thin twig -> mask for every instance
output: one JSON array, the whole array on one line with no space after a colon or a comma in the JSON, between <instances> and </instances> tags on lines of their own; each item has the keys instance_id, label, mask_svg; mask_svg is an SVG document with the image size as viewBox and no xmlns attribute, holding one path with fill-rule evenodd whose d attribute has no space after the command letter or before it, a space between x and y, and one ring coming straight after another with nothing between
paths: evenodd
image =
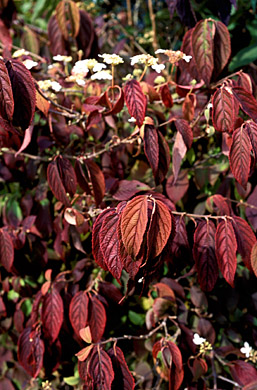
<instances>
[{"instance_id":1,"label":"thin twig","mask_svg":"<svg viewBox=\"0 0 257 390\"><path fill-rule=\"evenodd\" d=\"M157 33L156 28L155 15L153 9L152 0L148 0L148 4L149 14L152 26L153 36L153 45L154 51L157 51L158 49Z\"/></svg>"},{"instance_id":2,"label":"thin twig","mask_svg":"<svg viewBox=\"0 0 257 390\"><path fill-rule=\"evenodd\" d=\"M46 59L45 59L42 57L41 56L29 51L30 50L25 50L27 53L36 59L42 61L40 62L46 63ZM12 48L16 50L21 50L22 48L15 45L12 45ZM4 49L5 47L5 45L0 42L0 47Z\"/></svg>"},{"instance_id":3,"label":"thin twig","mask_svg":"<svg viewBox=\"0 0 257 390\"><path fill-rule=\"evenodd\" d=\"M220 375L218 375L218 379L222 380L228 383L232 384L237 387L239 388L237 389L242 389L242 387L236 382L232 380L226 378Z\"/></svg>"}]
</instances>

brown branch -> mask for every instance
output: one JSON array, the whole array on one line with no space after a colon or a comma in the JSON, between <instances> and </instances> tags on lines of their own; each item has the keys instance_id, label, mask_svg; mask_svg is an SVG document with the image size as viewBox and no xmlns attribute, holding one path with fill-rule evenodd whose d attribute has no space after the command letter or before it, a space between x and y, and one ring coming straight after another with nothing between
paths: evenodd
<instances>
[{"instance_id":1,"label":"brown branch","mask_svg":"<svg viewBox=\"0 0 257 390\"><path fill-rule=\"evenodd\" d=\"M158 49L157 33L156 28L155 15L153 9L152 0L148 0L148 4L149 14L152 26L153 36L153 45L154 51L157 51Z\"/></svg>"}]
</instances>

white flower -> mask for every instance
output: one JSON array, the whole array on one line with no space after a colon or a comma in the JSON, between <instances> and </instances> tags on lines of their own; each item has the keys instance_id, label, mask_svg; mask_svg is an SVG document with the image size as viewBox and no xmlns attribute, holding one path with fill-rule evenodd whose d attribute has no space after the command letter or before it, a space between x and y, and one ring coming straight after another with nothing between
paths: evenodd
<instances>
[{"instance_id":1,"label":"white flower","mask_svg":"<svg viewBox=\"0 0 257 390\"><path fill-rule=\"evenodd\" d=\"M136 63L145 64L147 60L148 55L144 54L140 54L142 55L138 55L131 57L131 64L132 66L136 64Z\"/></svg>"},{"instance_id":2,"label":"white flower","mask_svg":"<svg viewBox=\"0 0 257 390\"><path fill-rule=\"evenodd\" d=\"M91 78L93 80L112 80L112 74L111 76L110 71L104 70L97 72L92 75Z\"/></svg>"},{"instance_id":3,"label":"white flower","mask_svg":"<svg viewBox=\"0 0 257 390\"><path fill-rule=\"evenodd\" d=\"M12 57L15 58L17 58L23 55L27 55L29 54L26 50L22 49L18 49L20 50L16 50L13 54Z\"/></svg>"},{"instance_id":4,"label":"white flower","mask_svg":"<svg viewBox=\"0 0 257 390\"><path fill-rule=\"evenodd\" d=\"M62 88L62 87L58 82L54 81L51 82L51 87L55 92L59 92Z\"/></svg>"},{"instance_id":5,"label":"white flower","mask_svg":"<svg viewBox=\"0 0 257 390\"><path fill-rule=\"evenodd\" d=\"M93 72L97 72L101 71L101 70L106 68L107 66L105 64L101 63L97 63L93 68L93 70L92 68Z\"/></svg>"},{"instance_id":6,"label":"white flower","mask_svg":"<svg viewBox=\"0 0 257 390\"><path fill-rule=\"evenodd\" d=\"M76 83L80 86L84 86L86 84L85 81L86 80L81 79L77 78L79 79L76 79Z\"/></svg>"},{"instance_id":7,"label":"white flower","mask_svg":"<svg viewBox=\"0 0 257 390\"><path fill-rule=\"evenodd\" d=\"M133 117L132 117L128 119L128 122L136 122L136 119Z\"/></svg>"},{"instance_id":8,"label":"white flower","mask_svg":"<svg viewBox=\"0 0 257 390\"><path fill-rule=\"evenodd\" d=\"M183 58L182 56L183 60L185 60L188 64L188 61L189 63L192 58L192 56L190 55L183 54Z\"/></svg>"},{"instance_id":9,"label":"white flower","mask_svg":"<svg viewBox=\"0 0 257 390\"><path fill-rule=\"evenodd\" d=\"M27 59L23 61L23 65L24 64L26 68L30 70L32 68L38 65L38 62L32 61L34 60Z\"/></svg>"},{"instance_id":10,"label":"white flower","mask_svg":"<svg viewBox=\"0 0 257 390\"><path fill-rule=\"evenodd\" d=\"M243 346L240 350L244 355L245 353L245 355L248 359L252 350L252 346L251 348L248 342L244 342L244 348Z\"/></svg>"},{"instance_id":11,"label":"white flower","mask_svg":"<svg viewBox=\"0 0 257 390\"><path fill-rule=\"evenodd\" d=\"M155 50L155 54L165 54L166 50L162 49L158 49L156 52Z\"/></svg>"},{"instance_id":12,"label":"white flower","mask_svg":"<svg viewBox=\"0 0 257 390\"><path fill-rule=\"evenodd\" d=\"M59 55L53 56L53 60L55 61L62 62L70 62L72 61L72 57L70 56L66 56L58 54Z\"/></svg>"},{"instance_id":13,"label":"white flower","mask_svg":"<svg viewBox=\"0 0 257 390\"><path fill-rule=\"evenodd\" d=\"M193 339L193 343L196 345L200 345L206 341L206 339L199 336L199 334L195 333Z\"/></svg>"},{"instance_id":14,"label":"white flower","mask_svg":"<svg viewBox=\"0 0 257 390\"><path fill-rule=\"evenodd\" d=\"M165 69L165 65L163 64L154 64L156 65L152 65L151 68L155 70L157 73L161 73L161 71Z\"/></svg>"},{"instance_id":15,"label":"white flower","mask_svg":"<svg viewBox=\"0 0 257 390\"><path fill-rule=\"evenodd\" d=\"M213 106L211 102L209 102L206 108L209 109L211 109Z\"/></svg>"},{"instance_id":16,"label":"white flower","mask_svg":"<svg viewBox=\"0 0 257 390\"><path fill-rule=\"evenodd\" d=\"M122 58L119 55L115 54L109 54L105 53L101 55L97 55L102 58L103 58L103 62L113 65L117 65L124 62Z\"/></svg>"}]
</instances>

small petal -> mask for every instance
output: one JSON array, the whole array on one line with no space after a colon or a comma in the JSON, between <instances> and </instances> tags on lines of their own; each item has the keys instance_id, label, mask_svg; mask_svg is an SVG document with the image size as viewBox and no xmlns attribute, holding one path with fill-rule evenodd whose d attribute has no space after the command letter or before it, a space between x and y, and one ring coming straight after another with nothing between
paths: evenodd
<instances>
[{"instance_id":1,"label":"small petal","mask_svg":"<svg viewBox=\"0 0 257 390\"><path fill-rule=\"evenodd\" d=\"M112 80L112 76L109 71L103 70L102 71L94 73L91 77L92 80Z\"/></svg>"},{"instance_id":2,"label":"small petal","mask_svg":"<svg viewBox=\"0 0 257 390\"><path fill-rule=\"evenodd\" d=\"M248 359L250 356L250 354L252 350L252 346L251 348L248 342L244 342L244 348L243 346L240 350Z\"/></svg>"},{"instance_id":3,"label":"small petal","mask_svg":"<svg viewBox=\"0 0 257 390\"><path fill-rule=\"evenodd\" d=\"M155 51L155 54L165 54L166 50L162 49L159 49Z\"/></svg>"},{"instance_id":4,"label":"small petal","mask_svg":"<svg viewBox=\"0 0 257 390\"><path fill-rule=\"evenodd\" d=\"M161 71L165 69L165 65L163 64L155 64L151 66L153 70L154 69L157 73L161 73Z\"/></svg>"},{"instance_id":5,"label":"small petal","mask_svg":"<svg viewBox=\"0 0 257 390\"><path fill-rule=\"evenodd\" d=\"M136 122L136 119L133 117L132 117L128 119L128 122Z\"/></svg>"},{"instance_id":6,"label":"small petal","mask_svg":"<svg viewBox=\"0 0 257 390\"><path fill-rule=\"evenodd\" d=\"M193 339L193 343L196 345L200 345L206 341L206 339L199 336L199 334L195 333Z\"/></svg>"},{"instance_id":7,"label":"small petal","mask_svg":"<svg viewBox=\"0 0 257 390\"><path fill-rule=\"evenodd\" d=\"M101 71L101 70L106 68L107 66L105 64L101 63L97 63L93 68L93 70L92 68L93 72L97 72Z\"/></svg>"},{"instance_id":8,"label":"small petal","mask_svg":"<svg viewBox=\"0 0 257 390\"><path fill-rule=\"evenodd\" d=\"M182 58L188 63L188 61L189 63L192 58L192 56L190 55L186 55L184 54Z\"/></svg>"},{"instance_id":9,"label":"small petal","mask_svg":"<svg viewBox=\"0 0 257 390\"><path fill-rule=\"evenodd\" d=\"M38 62L32 61L34 60L27 59L23 61L23 63L28 70L29 68L29 70L38 65Z\"/></svg>"}]
</instances>

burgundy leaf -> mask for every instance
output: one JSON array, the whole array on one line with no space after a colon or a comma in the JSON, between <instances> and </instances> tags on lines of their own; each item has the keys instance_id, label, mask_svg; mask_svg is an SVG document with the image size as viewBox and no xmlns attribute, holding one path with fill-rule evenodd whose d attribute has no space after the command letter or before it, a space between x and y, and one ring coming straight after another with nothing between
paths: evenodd
<instances>
[{"instance_id":1,"label":"burgundy leaf","mask_svg":"<svg viewBox=\"0 0 257 390\"><path fill-rule=\"evenodd\" d=\"M79 10L80 16L80 26L76 40L78 48L78 49L83 51L83 58L96 58L96 57L98 53L98 40L94 30L93 23L91 18L90 15L83 10Z\"/></svg>"},{"instance_id":2,"label":"burgundy leaf","mask_svg":"<svg viewBox=\"0 0 257 390\"><path fill-rule=\"evenodd\" d=\"M248 224L245 220L237 216L233 217L233 225L236 237L238 249L238 252L241 256L243 261L247 268L251 270L252 269L251 264L251 252L253 247L256 242L256 238L252 230Z\"/></svg>"},{"instance_id":3,"label":"burgundy leaf","mask_svg":"<svg viewBox=\"0 0 257 390\"><path fill-rule=\"evenodd\" d=\"M157 185L161 183L162 183L165 178L169 168L170 162L170 153L169 146L166 140L159 130L158 133L159 153L159 162L158 169L157 173L155 177L155 181Z\"/></svg>"},{"instance_id":4,"label":"burgundy leaf","mask_svg":"<svg viewBox=\"0 0 257 390\"><path fill-rule=\"evenodd\" d=\"M233 379L241 386L244 386L256 380L257 382L257 370L249 363L241 360L233 361L234 365L230 367L230 371Z\"/></svg>"},{"instance_id":5,"label":"burgundy leaf","mask_svg":"<svg viewBox=\"0 0 257 390\"><path fill-rule=\"evenodd\" d=\"M46 338L52 343L56 340L59 334L63 320L63 302L61 297L57 289L53 286L52 290L43 297L42 314L42 318L41 316L43 327L44 333Z\"/></svg>"},{"instance_id":6,"label":"burgundy leaf","mask_svg":"<svg viewBox=\"0 0 257 390\"><path fill-rule=\"evenodd\" d=\"M137 180L120 180L118 184L118 188L114 194L113 193L113 198L120 201L124 201L128 200L139 192L143 191L147 191L151 189L150 188L149 186Z\"/></svg>"},{"instance_id":7,"label":"burgundy leaf","mask_svg":"<svg viewBox=\"0 0 257 390\"><path fill-rule=\"evenodd\" d=\"M214 67L213 49L214 45L215 23L211 20L205 19L198 22L194 28L192 35L192 48L196 65L198 72L207 85L209 85Z\"/></svg>"},{"instance_id":8,"label":"burgundy leaf","mask_svg":"<svg viewBox=\"0 0 257 390\"><path fill-rule=\"evenodd\" d=\"M103 349L98 348L98 350L92 355L88 365L88 374L92 379L94 384L94 388L101 390L110 390L114 377L114 373L111 359L107 353Z\"/></svg>"},{"instance_id":9,"label":"burgundy leaf","mask_svg":"<svg viewBox=\"0 0 257 390\"><path fill-rule=\"evenodd\" d=\"M8 232L7 232L2 229L0 229L0 262L5 268L9 273L11 270L14 259L14 248L12 240Z\"/></svg>"},{"instance_id":10,"label":"burgundy leaf","mask_svg":"<svg viewBox=\"0 0 257 390\"><path fill-rule=\"evenodd\" d=\"M186 227L185 222L183 216L179 217L175 215L176 229L176 233L174 238L172 242L171 250L172 254L176 257L180 257L179 256L182 251L183 254L183 249L187 251L189 250L189 245Z\"/></svg>"},{"instance_id":11,"label":"burgundy leaf","mask_svg":"<svg viewBox=\"0 0 257 390\"><path fill-rule=\"evenodd\" d=\"M159 150L158 137L158 133L156 129L153 125L150 125L146 124L144 128L144 148L145 154L152 169L154 177L156 177L158 171L159 159Z\"/></svg>"},{"instance_id":12,"label":"burgundy leaf","mask_svg":"<svg viewBox=\"0 0 257 390\"><path fill-rule=\"evenodd\" d=\"M88 181L82 167L81 161L77 160L76 159L74 169L75 171L77 180L79 185L82 189L82 190L86 192L86 194L91 194L91 192L90 188L88 184Z\"/></svg>"},{"instance_id":13,"label":"burgundy leaf","mask_svg":"<svg viewBox=\"0 0 257 390\"><path fill-rule=\"evenodd\" d=\"M0 114L4 120L5 119L11 121L13 116L14 110L14 102L12 88L11 82L9 76L7 69L3 60L0 60Z\"/></svg>"},{"instance_id":14,"label":"burgundy leaf","mask_svg":"<svg viewBox=\"0 0 257 390\"><path fill-rule=\"evenodd\" d=\"M107 271L108 269L107 264L106 266L105 261L100 245L100 235L99 235L102 225L102 223L104 219L108 214L112 214L115 209L111 208L112 209L107 209L102 212L97 218L94 223L93 227L92 240L92 252L95 260L98 265L102 268Z\"/></svg>"},{"instance_id":15,"label":"burgundy leaf","mask_svg":"<svg viewBox=\"0 0 257 390\"><path fill-rule=\"evenodd\" d=\"M76 191L77 185L76 175L73 167L71 163L68 159L61 156L58 156L56 159L57 165L59 169L60 177L61 180L66 191L66 193L69 193L72 197Z\"/></svg>"},{"instance_id":16,"label":"burgundy leaf","mask_svg":"<svg viewBox=\"0 0 257 390\"><path fill-rule=\"evenodd\" d=\"M217 131L226 132L230 133L233 131L236 118L237 118L238 112L239 107L232 94L229 88L222 86L221 88L217 89L212 98L212 107L213 105L212 113L212 117L213 125Z\"/></svg>"},{"instance_id":17,"label":"burgundy leaf","mask_svg":"<svg viewBox=\"0 0 257 390\"><path fill-rule=\"evenodd\" d=\"M122 240L128 254L132 256L132 258L136 258L140 250L147 225L148 218L147 215L147 196L141 195L132 199L126 206L123 211L121 215L121 228Z\"/></svg>"},{"instance_id":18,"label":"burgundy leaf","mask_svg":"<svg viewBox=\"0 0 257 390\"><path fill-rule=\"evenodd\" d=\"M112 384L112 388L115 389L130 390L134 390L135 385L133 376L132 375L129 370L122 351L119 347L115 346L115 347L108 350L108 352L107 352L111 359L114 372L114 380Z\"/></svg>"},{"instance_id":19,"label":"burgundy leaf","mask_svg":"<svg viewBox=\"0 0 257 390\"><path fill-rule=\"evenodd\" d=\"M91 179L93 190L95 201L97 206L101 203L103 198L105 194L105 181L103 173L99 167L94 161L90 160L86 160L85 163L87 167L90 179Z\"/></svg>"},{"instance_id":20,"label":"burgundy leaf","mask_svg":"<svg viewBox=\"0 0 257 390\"><path fill-rule=\"evenodd\" d=\"M195 113L195 109L197 102L196 95L193 93L187 93L187 94L184 101L182 105L182 110L184 119L189 122L193 121ZM191 126L190 129L191 131ZM178 131L178 128L177 129ZM192 137L193 139L193 136Z\"/></svg>"},{"instance_id":21,"label":"burgundy leaf","mask_svg":"<svg viewBox=\"0 0 257 390\"><path fill-rule=\"evenodd\" d=\"M108 214L103 220L99 235L100 246L104 259L106 265L113 276L119 281L121 276L122 268L122 264L118 253L119 245L119 241L117 231L117 227L119 216L116 212Z\"/></svg>"},{"instance_id":22,"label":"burgundy leaf","mask_svg":"<svg viewBox=\"0 0 257 390\"><path fill-rule=\"evenodd\" d=\"M250 205L256 206L254 208L250 207L246 207L246 215L248 219L256 232L257 228L257 208L257 186L255 186L255 187L251 194L247 199L247 203Z\"/></svg>"},{"instance_id":23,"label":"burgundy leaf","mask_svg":"<svg viewBox=\"0 0 257 390\"><path fill-rule=\"evenodd\" d=\"M187 149L182 136L180 132L177 132L176 135L175 141L173 147L172 158L173 178L174 176L173 182L173 186L176 182L179 174L181 163L186 154Z\"/></svg>"},{"instance_id":24,"label":"burgundy leaf","mask_svg":"<svg viewBox=\"0 0 257 390\"><path fill-rule=\"evenodd\" d=\"M237 86L244 88L247 91L251 93L253 92L252 87L252 82L251 78L248 74L241 71L237 73L239 74L238 75Z\"/></svg>"},{"instance_id":25,"label":"burgundy leaf","mask_svg":"<svg viewBox=\"0 0 257 390\"><path fill-rule=\"evenodd\" d=\"M176 344L168 340L167 345L169 350L172 356L172 364L170 369L169 380L169 389L172 390L178 390L180 387L182 383L184 376L184 371L183 367L182 356L180 351Z\"/></svg>"},{"instance_id":26,"label":"burgundy leaf","mask_svg":"<svg viewBox=\"0 0 257 390\"><path fill-rule=\"evenodd\" d=\"M214 43L214 73L215 77L220 74L228 62L229 59L231 54L231 46L230 35L228 30L226 26L220 21L215 21L216 31L215 30Z\"/></svg>"},{"instance_id":27,"label":"burgundy leaf","mask_svg":"<svg viewBox=\"0 0 257 390\"><path fill-rule=\"evenodd\" d=\"M29 144L31 140L34 127L34 125L30 125L25 131L25 133L23 141L21 146L17 152L15 153L15 157L17 157Z\"/></svg>"},{"instance_id":28,"label":"burgundy leaf","mask_svg":"<svg viewBox=\"0 0 257 390\"><path fill-rule=\"evenodd\" d=\"M216 194L214 195L213 195L207 199L207 204L209 207L209 211L210 209L212 213L214 209L218 215L231 215L230 207L229 206L226 200L222 195ZM215 209L212 204L213 203L214 203L216 207Z\"/></svg>"},{"instance_id":29,"label":"burgundy leaf","mask_svg":"<svg viewBox=\"0 0 257 390\"><path fill-rule=\"evenodd\" d=\"M52 15L48 23L48 34L50 45L50 50L53 56L60 54L61 55L67 55L68 53L66 46L66 42L59 27L59 25L55 15Z\"/></svg>"},{"instance_id":30,"label":"burgundy leaf","mask_svg":"<svg viewBox=\"0 0 257 390\"><path fill-rule=\"evenodd\" d=\"M256 241L252 248L251 253L251 258L250 258L252 270L253 270L256 277L257 277L257 244Z\"/></svg>"},{"instance_id":31,"label":"burgundy leaf","mask_svg":"<svg viewBox=\"0 0 257 390\"><path fill-rule=\"evenodd\" d=\"M256 122L257 122L257 104L256 100L253 95L244 89L245 88L234 86L236 87L232 87L232 91L235 97L238 101L243 111L248 115Z\"/></svg>"},{"instance_id":32,"label":"burgundy leaf","mask_svg":"<svg viewBox=\"0 0 257 390\"><path fill-rule=\"evenodd\" d=\"M26 327L19 337L18 342L18 358L19 362L29 375L36 379L43 365L44 345L43 341L40 339L40 335L30 327Z\"/></svg>"},{"instance_id":33,"label":"burgundy leaf","mask_svg":"<svg viewBox=\"0 0 257 390\"><path fill-rule=\"evenodd\" d=\"M234 278L236 270L237 264L236 252L237 248L237 243L232 223L229 219L224 219L218 224L215 239L215 243L216 255L219 267L226 281L233 287L234 285Z\"/></svg>"},{"instance_id":34,"label":"burgundy leaf","mask_svg":"<svg viewBox=\"0 0 257 390\"><path fill-rule=\"evenodd\" d=\"M61 179L60 175L56 161L52 161L48 166L47 171L47 180L50 187L53 193L58 200L62 202L65 206L70 207L70 202L66 194L66 191Z\"/></svg>"},{"instance_id":35,"label":"burgundy leaf","mask_svg":"<svg viewBox=\"0 0 257 390\"><path fill-rule=\"evenodd\" d=\"M189 124L186 120L182 119L178 119L175 121L175 125L178 132L182 135L183 139L184 142L188 150L189 149L190 149L192 145L193 139L193 133L191 128Z\"/></svg>"},{"instance_id":36,"label":"burgundy leaf","mask_svg":"<svg viewBox=\"0 0 257 390\"><path fill-rule=\"evenodd\" d=\"M188 63L184 61L180 61L179 66L181 71L187 73L191 74L192 79L199 81L200 79L197 69L195 60L193 55L192 40L192 34L194 30L193 28L187 31L184 36L181 48L181 51L187 55L188 55L192 56L191 60Z\"/></svg>"},{"instance_id":37,"label":"burgundy leaf","mask_svg":"<svg viewBox=\"0 0 257 390\"><path fill-rule=\"evenodd\" d=\"M75 294L70 303L69 310L69 318L72 326L78 337L80 329L85 328L87 324L88 314L88 306L89 300L87 295L84 291L80 291Z\"/></svg>"},{"instance_id":38,"label":"burgundy leaf","mask_svg":"<svg viewBox=\"0 0 257 390\"><path fill-rule=\"evenodd\" d=\"M119 113L122 109L124 105L124 95L123 91L120 86L116 85L113 87L108 87L106 94L109 101L110 101L109 98L108 94L113 92L114 94L115 101L111 102L110 103L111 108L103 113L105 117L106 116L111 115L115 115ZM118 91L118 95L116 97L115 89L119 90Z\"/></svg>"},{"instance_id":39,"label":"burgundy leaf","mask_svg":"<svg viewBox=\"0 0 257 390\"><path fill-rule=\"evenodd\" d=\"M97 343L102 337L103 336L106 324L106 312L104 307L102 303L98 300L96 296L91 296L90 299L89 304L89 308L88 325L89 325L92 337L92 342Z\"/></svg>"},{"instance_id":40,"label":"burgundy leaf","mask_svg":"<svg viewBox=\"0 0 257 390\"><path fill-rule=\"evenodd\" d=\"M146 107L147 105L147 100L138 81L137 82L134 78L133 80L131 80L126 83L124 88L125 102L128 108L129 114L136 119L136 122L139 127L141 127L145 118Z\"/></svg>"},{"instance_id":41,"label":"burgundy leaf","mask_svg":"<svg viewBox=\"0 0 257 390\"><path fill-rule=\"evenodd\" d=\"M30 71L18 60L13 59L7 61L6 64L12 86L13 96L14 101L13 124L15 126L20 126L24 131L28 128L32 121L34 115L36 102L36 91L33 79L32 79Z\"/></svg>"},{"instance_id":42,"label":"burgundy leaf","mask_svg":"<svg viewBox=\"0 0 257 390\"><path fill-rule=\"evenodd\" d=\"M248 135L243 125L234 131L232 141L230 148L229 155L230 166L233 174L237 181L246 189L247 184L250 170L250 159L251 143Z\"/></svg>"},{"instance_id":43,"label":"burgundy leaf","mask_svg":"<svg viewBox=\"0 0 257 390\"><path fill-rule=\"evenodd\" d=\"M208 319L204 318L200 318L197 327L197 332L198 332L200 336L205 338L212 344L216 343L215 342L216 337L216 333L214 328L212 324Z\"/></svg>"},{"instance_id":44,"label":"burgundy leaf","mask_svg":"<svg viewBox=\"0 0 257 390\"><path fill-rule=\"evenodd\" d=\"M172 175L168 177L166 184L166 192L169 198L170 199L175 203L182 199L187 192L189 185L188 173L187 170L181 170L178 175L177 181L174 184L174 176Z\"/></svg>"},{"instance_id":45,"label":"burgundy leaf","mask_svg":"<svg viewBox=\"0 0 257 390\"><path fill-rule=\"evenodd\" d=\"M166 0L166 1L170 15L171 20L173 17L174 12L176 8L177 2L177 0Z\"/></svg>"},{"instance_id":46,"label":"burgundy leaf","mask_svg":"<svg viewBox=\"0 0 257 390\"><path fill-rule=\"evenodd\" d=\"M198 274L198 280L201 287L204 291L211 291L216 283L219 273L217 261L215 253L215 236L216 228L213 222L209 220L204 220L199 223L194 234L194 239L193 254Z\"/></svg>"}]
</instances>

